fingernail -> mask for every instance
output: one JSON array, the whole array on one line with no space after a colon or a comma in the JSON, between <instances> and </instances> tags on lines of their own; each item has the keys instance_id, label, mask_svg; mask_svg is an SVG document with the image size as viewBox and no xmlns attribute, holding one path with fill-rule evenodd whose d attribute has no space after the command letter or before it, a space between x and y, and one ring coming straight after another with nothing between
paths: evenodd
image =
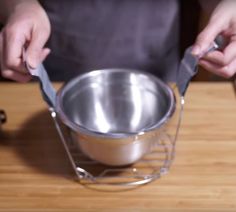
<instances>
[{"instance_id":1,"label":"fingernail","mask_svg":"<svg viewBox=\"0 0 236 212\"><path fill-rule=\"evenodd\" d=\"M201 51L200 46L196 45L194 46L193 47L191 54L192 52L192 54L197 56L198 55L199 55Z\"/></svg>"}]
</instances>

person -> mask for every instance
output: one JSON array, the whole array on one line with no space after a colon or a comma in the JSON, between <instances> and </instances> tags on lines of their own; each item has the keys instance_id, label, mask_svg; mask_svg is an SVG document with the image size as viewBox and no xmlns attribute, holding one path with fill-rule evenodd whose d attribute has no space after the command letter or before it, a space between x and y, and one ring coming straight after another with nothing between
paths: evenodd
<instances>
[{"instance_id":1,"label":"person","mask_svg":"<svg viewBox=\"0 0 236 212\"><path fill-rule=\"evenodd\" d=\"M44 61L47 69L52 80L68 80L83 72L96 69L118 67L146 70L156 74L165 81L176 81L179 59L178 55L179 11L179 0L161 0L157 1L149 0L144 1L138 0L123 0L119 1L93 0L88 1L76 0L65 1L47 0L1 0L0 5L0 17L4 25L0 35L0 53L1 73L3 77L21 82L28 82L32 78L25 70L22 60L22 49L26 48L27 62L33 69L40 63ZM199 64L209 71L224 77L232 77L236 71L236 1L222 0L216 4L209 21L205 28L197 37L193 47L192 54L198 56L207 50L218 34L222 34L229 41L224 50L211 52L200 59ZM206 5L210 1L203 1Z\"/></svg>"}]
</instances>

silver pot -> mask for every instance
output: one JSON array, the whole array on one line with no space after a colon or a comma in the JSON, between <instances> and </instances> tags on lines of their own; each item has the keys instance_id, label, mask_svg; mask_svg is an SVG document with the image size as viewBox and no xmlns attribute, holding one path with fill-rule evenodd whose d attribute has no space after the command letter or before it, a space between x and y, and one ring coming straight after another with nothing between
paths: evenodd
<instances>
[{"instance_id":1,"label":"silver pot","mask_svg":"<svg viewBox=\"0 0 236 212\"><path fill-rule=\"evenodd\" d=\"M56 110L62 122L72 130L72 136L86 155L95 160L107 165L118 166L132 164L151 151L153 143L157 140L163 127L174 113L176 104L174 95L169 86L151 74L135 70L123 69L105 69L92 71L79 76L68 83L57 93L56 102Z\"/></svg>"}]
</instances>

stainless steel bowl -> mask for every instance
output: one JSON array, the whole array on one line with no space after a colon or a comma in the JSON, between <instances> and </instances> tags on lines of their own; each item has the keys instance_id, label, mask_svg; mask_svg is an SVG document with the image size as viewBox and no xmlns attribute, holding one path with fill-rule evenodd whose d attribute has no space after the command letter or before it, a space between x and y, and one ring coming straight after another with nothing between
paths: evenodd
<instances>
[{"instance_id":1,"label":"stainless steel bowl","mask_svg":"<svg viewBox=\"0 0 236 212\"><path fill-rule=\"evenodd\" d=\"M106 69L92 71L79 76L68 83L59 91L57 97L56 110L60 117L63 123L67 125L72 131L73 137L85 154L91 158L105 164L114 166L131 164L138 160L145 154L151 151L152 145L158 138L162 126L167 122L174 112L175 108L175 98L171 89L164 83L153 75L143 72L135 70L117 69Z\"/></svg>"}]
</instances>

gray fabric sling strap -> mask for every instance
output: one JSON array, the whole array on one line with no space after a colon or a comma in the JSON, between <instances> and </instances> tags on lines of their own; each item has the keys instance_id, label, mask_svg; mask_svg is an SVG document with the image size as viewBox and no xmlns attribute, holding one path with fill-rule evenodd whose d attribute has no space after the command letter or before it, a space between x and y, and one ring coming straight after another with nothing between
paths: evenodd
<instances>
[{"instance_id":1,"label":"gray fabric sling strap","mask_svg":"<svg viewBox=\"0 0 236 212\"><path fill-rule=\"evenodd\" d=\"M187 48L184 54L184 55L183 59L182 59L179 67L177 81L177 85L179 92L181 96L184 96L190 81L197 73L198 69L198 62L200 58L209 53L218 49L222 50L223 49L224 49L227 44L227 40L223 37L224 36L218 35L215 40L206 51L201 54L201 55L197 57L192 55L191 53L192 49L192 47Z\"/></svg>"}]
</instances>

